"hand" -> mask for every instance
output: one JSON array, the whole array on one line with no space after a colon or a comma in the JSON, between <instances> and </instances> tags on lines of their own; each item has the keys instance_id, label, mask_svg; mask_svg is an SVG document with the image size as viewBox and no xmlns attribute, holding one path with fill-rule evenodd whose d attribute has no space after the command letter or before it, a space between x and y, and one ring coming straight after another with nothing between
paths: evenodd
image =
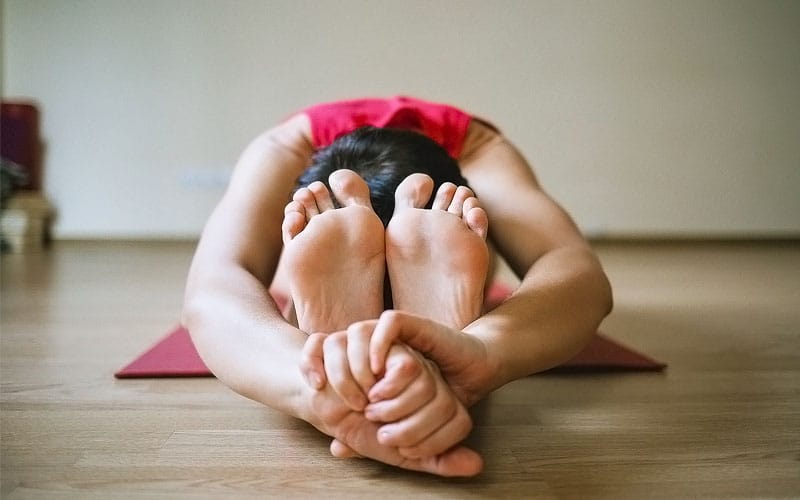
<instances>
[{"instance_id":1,"label":"hand","mask_svg":"<svg viewBox=\"0 0 800 500\"><path fill-rule=\"evenodd\" d=\"M362 456L406 469L426 472L443 476L473 476L482 470L482 459L477 453L463 446L455 446L440 454L417 458L403 456L396 447L381 444L378 440L380 424L367 419L362 412L352 410L338 395L330 384L319 390L313 390L308 392L310 414L306 419L319 430L335 438L331 444L331 453L338 457Z\"/></svg>"},{"instance_id":2,"label":"hand","mask_svg":"<svg viewBox=\"0 0 800 500\"><path fill-rule=\"evenodd\" d=\"M381 444L398 447L401 455L410 458L438 455L464 439L472 429L472 422L466 410L441 377L436 365L405 345L393 344L387 354L383 379L377 382L369 366L368 350L371 336L377 322L373 320L353 324L345 331L327 335L316 334L309 337L304 348L301 370L311 386L321 390L327 380L338 396L354 411L363 411L367 419L374 422L390 422L378 429L378 440Z\"/></svg>"},{"instance_id":3,"label":"hand","mask_svg":"<svg viewBox=\"0 0 800 500\"><path fill-rule=\"evenodd\" d=\"M378 375L382 373L392 347L397 342L404 343L435 363L438 367L448 384L461 402L468 407L475 403L491 390L491 381L496 369L491 361L485 345L476 337L448 327L429 319L400 311L389 310L384 312L378 320L371 337L369 349L371 371Z\"/></svg>"}]
</instances>

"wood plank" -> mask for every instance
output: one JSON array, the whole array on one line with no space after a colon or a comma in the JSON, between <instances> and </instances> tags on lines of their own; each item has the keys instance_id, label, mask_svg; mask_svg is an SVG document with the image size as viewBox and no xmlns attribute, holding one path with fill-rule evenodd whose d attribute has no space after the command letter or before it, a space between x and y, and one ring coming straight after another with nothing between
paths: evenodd
<instances>
[{"instance_id":1,"label":"wood plank","mask_svg":"<svg viewBox=\"0 0 800 500\"><path fill-rule=\"evenodd\" d=\"M468 441L485 455L486 469L478 478L450 480L399 470L367 460L335 460L327 452L328 439L309 426L238 396L213 379L114 380L112 374L176 324L184 279L193 250L190 243L63 242L41 255L3 255L0 313L0 481L2 498L324 497L337 498L631 497L800 497L800 246L796 243L597 243L597 248L615 287L616 309L602 327L609 335L671 364L665 373L544 374L510 383L472 409L476 427Z\"/></svg>"}]
</instances>

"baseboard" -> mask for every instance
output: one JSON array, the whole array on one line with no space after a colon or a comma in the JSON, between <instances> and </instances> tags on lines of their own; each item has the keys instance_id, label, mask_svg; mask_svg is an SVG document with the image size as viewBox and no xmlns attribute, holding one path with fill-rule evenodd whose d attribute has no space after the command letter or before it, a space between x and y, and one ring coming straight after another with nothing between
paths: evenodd
<instances>
[{"instance_id":1,"label":"baseboard","mask_svg":"<svg viewBox=\"0 0 800 500\"><path fill-rule=\"evenodd\" d=\"M800 245L800 235L745 235L741 234L731 235L637 235L591 236L586 239L593 245L611 244L654 245L679 244L758 244L781 245Z\"/></svg>"}]
</instances>

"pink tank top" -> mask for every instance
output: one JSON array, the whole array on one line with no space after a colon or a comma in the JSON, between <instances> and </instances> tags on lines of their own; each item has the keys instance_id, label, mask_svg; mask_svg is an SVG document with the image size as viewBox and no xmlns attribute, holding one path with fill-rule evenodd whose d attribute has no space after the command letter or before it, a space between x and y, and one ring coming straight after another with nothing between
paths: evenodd
<instances>
[{"instance_id":1,"label":"pink tank top","mask_svg":"<svg viewBox=\"0 0 800 500\"><path fill-rule=\"evenodd\" d=\"M338 137L366 125L391 128L410 129L424 134L439 144L454 158L458 158L461 152L472 116L454 107L402 96L398 96L386 99L377 99L373 98L341 101L315 105L302 111L310 118L313 145L318 148L328 146Z\"/></svg>"}]
</instances>

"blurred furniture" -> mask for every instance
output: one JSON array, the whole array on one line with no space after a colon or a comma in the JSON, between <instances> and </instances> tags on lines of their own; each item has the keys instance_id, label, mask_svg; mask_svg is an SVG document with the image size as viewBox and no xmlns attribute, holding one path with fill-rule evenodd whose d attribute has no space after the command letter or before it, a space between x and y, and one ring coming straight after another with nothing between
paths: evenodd
<instances>
[{"instance_id":1,"label":"blurred furniture","mask_svg":"<svg viewBox=\"0 0 800 500\"><path fill-rule=\"evenodd\" d=\"M49 226L53 211L51 205L42 193L42 144L39 132L40 115L37 106L30 102L3 102L0 114L0 156L2 156L3 184L2 214L0 216L0 230L4 250L20 253L41 250L48 238Z\"/></svg>"}]
</instances>

